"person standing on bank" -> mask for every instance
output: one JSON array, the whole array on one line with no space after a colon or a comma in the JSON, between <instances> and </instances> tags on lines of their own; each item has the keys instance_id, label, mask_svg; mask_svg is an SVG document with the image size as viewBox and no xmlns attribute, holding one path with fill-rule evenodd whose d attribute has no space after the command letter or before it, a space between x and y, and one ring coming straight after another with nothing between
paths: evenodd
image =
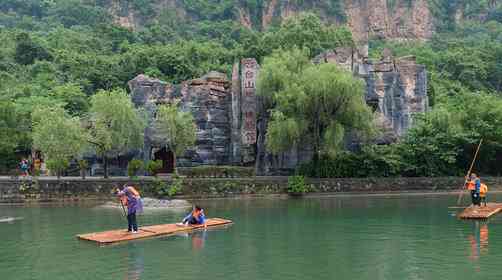
<instances>
[{"instance_id":1,"label":"person standing on bank","mask_svg":"<svg viewBox=\"0 0 502 280\"><path fill-rule=\"evenodd\" d=\"M126 205L128 210L127 212L128 228L128 232L137 233L138 227L136 217L136 213L141 213L143 208L141 198L139 192L132 186L128 185L124 185L122 190L116 189L117 195L120 198L122 205Z\"/></svg>"}]
</instances>

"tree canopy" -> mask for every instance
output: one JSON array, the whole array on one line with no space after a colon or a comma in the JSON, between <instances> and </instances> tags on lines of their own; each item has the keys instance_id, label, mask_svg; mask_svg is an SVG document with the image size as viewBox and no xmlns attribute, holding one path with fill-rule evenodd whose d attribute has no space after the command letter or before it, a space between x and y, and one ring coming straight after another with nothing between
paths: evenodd
<instances>
[{"instance_id":1,"label":"tree canopy","mask_svg":"<svg viewBox=\"0 0 502 280\"><path fill-rule=\"evenodd\" d=\"M261 73L258 79L258 94L272 102L271 119L268 126L267 135L267 148L274 153L284 152L299 142L311 145L316 153L321 151L333 155L343 148L346 132L353 131L368 133L372 131L372 114L370 109L364 101L364 83L349 72L340 69L337 65L324 63L319 65L313 64L308 60L307 51L296 48L290 51L279 51L265 58Z\"/></svg>"},{"instance_id":2,"label":"tree canopy","mask_svg":"<svg viewBox=\"0 0 502 280\"><path fill-rule=\"evenodd\" d=\"M144 141L145 118L142 113L135 108L129 96L123 90L115 90L111 91L101 91L92 96L91 101L91 106L89 112L90 138L89 142L94 145L97 154L103 157L105 168L105 176L107 176L107 158L117 156L139 148L143 147Z\"/></svg>"},{"instance_id":3,"label":"tree canopy","mask_svg":"<svg viewBox=\"0 0 502 280\"><path fill-rule=\"evenodd\" d=\"M41 151L45 158L49 169L56 171L59 177L62 171L67 168L71 160L78 157L83 153L87 140L86 132L81 125L79 117L69 117L63 108L57 106L52 108L44 107L38 107L33 114L33 131L32 135L34 148Z\"/></svg>"},{"instance_id":4,"label":"tree canopy","mask_svg":"<svg viewBox=\"0 0 502 280\"><path fill-rule=\"evenodd\" d=\"M196 128L193 117L191 112L182 112L178 106L178 102L170 104L161 105L156 112L155 126L162 143L172 151L174 155L174 165L176 162L176 156L181 155L189 148L194 146L196 139ZM174 168L176 168L175 164Z\"/></svg>"}]
</instances>

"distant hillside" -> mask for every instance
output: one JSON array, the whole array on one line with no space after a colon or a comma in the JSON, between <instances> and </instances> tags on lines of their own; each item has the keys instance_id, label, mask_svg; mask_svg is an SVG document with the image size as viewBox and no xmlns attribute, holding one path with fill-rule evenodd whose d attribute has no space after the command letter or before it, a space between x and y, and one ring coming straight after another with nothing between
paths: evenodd
<instances>
[{"instance_id":1,"label":"distant hillside","mask_svg":"<svg viewBox=\"0 0 502 280\"><path fill-rule=\"evenodd\" d=\"M281 22L286 18L307 11L316 13L326 22L348 25L356 41L366 41L373 38L396 39L429 39L434 31L453 27L454 25L467 19L483 21L502 17L501 0L1 0L0 10L5 13L0 20L5 25L12 19L30 21L22 16L31 16L59 21L66 25L81 25L110 20L121 26L136 30L155 26L172 29L187 28L195 23L232 21L255 30L263 30Z\"/></svg>"}]
</instances>

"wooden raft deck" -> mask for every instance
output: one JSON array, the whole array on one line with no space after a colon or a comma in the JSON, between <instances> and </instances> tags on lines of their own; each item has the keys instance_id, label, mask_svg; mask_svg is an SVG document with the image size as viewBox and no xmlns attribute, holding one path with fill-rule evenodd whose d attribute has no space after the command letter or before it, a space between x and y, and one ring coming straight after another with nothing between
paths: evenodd
<instances>
[{"instance_id":1,"label":"wooden raft deck","mask_svg":"<svg viewBox=\"0 0 502 280\"><path fill-rule=\"evenodd\" d=\"M96 242L101 245L127 241L172 234L180 232L188 232L203 227L202 225L181 226L174 224L161 224L159 225L145 226L139 228L138 233L134 234L130 233L123 229L77 235L79 239ZM208 227L212 227L224 225L232 223L233 221L219 218L213 218L205 220Z\"/></svg>"},{"instance_id":2,"label":"wooden raft deck","mask_svg":"<svg viewBox=\"0 0 502 280\"><path fill-rule=\"evenodd\" d=\"M458 217L462 219L486 219L493 215L498 213L498 212L502 211L502 203L487 203L487 207L481 206L483 207L475 207L471 206L465 209L465 210L458 214Z\"/></svg>"}]
</instances>

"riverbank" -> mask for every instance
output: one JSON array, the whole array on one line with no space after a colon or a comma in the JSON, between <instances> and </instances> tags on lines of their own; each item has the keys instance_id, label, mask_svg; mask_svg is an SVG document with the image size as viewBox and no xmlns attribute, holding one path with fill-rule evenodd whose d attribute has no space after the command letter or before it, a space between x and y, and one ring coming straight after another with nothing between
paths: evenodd
<instances>
[{"instance_id":1,"label":"riverbank","mask_svg":"<svg viewBox=\"0 0 502 280\"><path fill-rule=\"evenodd\" d=\"M59 180L55 177L21 177L17 178L5 177L0 177L0 203L55 202L97 200L107 200L113 197L113 190L118 186L128 183L132 183L138 186L144 196L157 196L159 185L169 186L172 182L171 177L138 177L132 179L128 177L113 177L106 179L99 177L89 177L85 179L78 177L64 177ZM384 194L393 193L427 193L450 192L458 191L464 180L458 177L410 178L397 177L395 178L341 178L323 179L309 178L305 180L309 186L311 194L322 195L349 193L380 193ZM183 184L175 197L187 199L196 199L241 196L258 196L281 195L287 194L287 186L288 178L279 176L259 176L261 177L238 178L183 178ZM502 177L487 177L482 179L489 187L491 192L502 191Z\"/></svg>"}]
</instances>

